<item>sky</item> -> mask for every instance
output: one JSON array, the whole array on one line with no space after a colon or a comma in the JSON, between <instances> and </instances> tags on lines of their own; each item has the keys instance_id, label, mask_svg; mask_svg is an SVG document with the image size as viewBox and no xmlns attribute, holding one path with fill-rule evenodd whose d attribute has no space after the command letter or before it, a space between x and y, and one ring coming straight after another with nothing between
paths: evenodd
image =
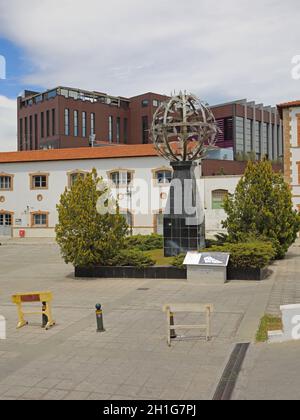
<instances>
[{"instance_id":1,"label":"sky","mask_svg":"<svg viewBox=\"0 0 300 420\"><path fill-rule=\"evenodd\" d=\"M300 78L292 78L292 58L300 54L300 9L298 0L228 0L217 2L206 0L143 0L111 0L107 2L100 0L0 0L0 151L15 150L17 134L16 98L24 89L43 90L61 85L99 91L127 97L150 91L169 95L172 91L186 90L196 94L211 105L244 98L269 105L300 98ZM6 61L6 79L1 79L1 64Z\"/></svg>"}]
</instances>

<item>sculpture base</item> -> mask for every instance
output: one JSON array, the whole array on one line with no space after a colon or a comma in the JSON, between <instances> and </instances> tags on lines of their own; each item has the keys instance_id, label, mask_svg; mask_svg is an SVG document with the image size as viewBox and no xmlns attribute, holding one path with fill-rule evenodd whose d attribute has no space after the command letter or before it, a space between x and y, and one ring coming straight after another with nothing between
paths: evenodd
<instances>
[{"instance_id":1,"label":"sculpture base","mask_svg":"<svg viewBox=\"0 0 300 420\"><path fill-rule=\"evenodd\" d=\"M199 225L190 225L188 219L184 217L177 216L172 218L164 217L164 251L165 257L179 256L179 254L185 254L189 251L197 251L200 249L205 247L205 237L204 228L205 224Z\"/></svg>"},{"instance_id":2,"label":"sculpture base","mask_svg":"<svg viewBox=\"0 0 300 420\"><path fill-rule=\"evenodd\" d=\"M164 216L164 252L166 257L176 256L189 251L195 251L205 247L205 221L204 212L201 206L200 195L197 186L194 172L195 170L195 163L188 161L178 162L170 162L174 170L174 174L170 189L167 206Z\"/></svg>"}]
</instances>

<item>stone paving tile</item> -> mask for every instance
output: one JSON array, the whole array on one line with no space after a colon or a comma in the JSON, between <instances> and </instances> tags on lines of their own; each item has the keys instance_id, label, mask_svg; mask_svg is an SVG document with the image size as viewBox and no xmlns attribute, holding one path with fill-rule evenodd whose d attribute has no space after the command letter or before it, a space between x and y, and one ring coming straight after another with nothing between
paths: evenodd
<instances>
[{"instance_id":1,"label":"stone paving tile","mask_svg":"<svg viewBox=\"0 0 300 420\"><path fill-rule=\"evenodd\" d=\"M299 377L300 365L299 358L300 342L287 343L270 345L266 344L252 345L247 354L240 376L239 376L233 399L250 400L273 399L277 400L284 399L300 400L300 382Z\"/></svg>"},{"instance_id":2,"label":"stone paving tile","mask_svg":"<svg viewBox=\"0 0 300 420\"><path fill-rule=\"evenodd\" d=\"M274 284L270 296L266 310L266 313L277 316L281 316L280 307L282 305L293 304L300 303L300 287L299 280L300 254L300 239L299 238L294 246L292 246L285 260L274 263Z\"/></svg>"},{"instance_id":3,"label":"stone paving tile","mask_svg":"<svg viewBox=\"0 0 300 420\"><path fill-rule=\"evenodd\" d=\"M26 392L22 395L21 399L32 400L41 400L49 391L49 389L47 388L33 387L32 388L28 388Z\"/></svg>"},{"instance_id":4,"label":"stone paving tile","mask_svg":"<svg viewBox=\"0 0 300 420\"><path fill-rule=\"evenodd\" d=\"M233 397L234 400L300 400L300 381L299 377L300 367L299 357L300 345L299 341L290 343L274 344L252 344L248 352L239 377ZM286 259L274 264L274 284L272 288L266 310L266 313L272 314L277 316L281 316L280 306L284 304L293 304L300 303L300 285L299 281L300 261L300 239L298 239L295 245L290 250Z\"/></svg>"},{"instance_id":5,"label":"stone paving tile","mask_svg":"<svg viewBox=\"0 0 300 420\"><path fill-rule=\"evenodd\" d=\"M43 400L63 400L68 394L68 392L67 391L57 390L50 390L44 395Z\"/></svg>"},{"instance_id":6,"label":"stone paving tile","mask_svg":"<svg viewBox=\"0 0 300 420\"><path fill-rule=\"evenodd\" d=\"M15 385L7 390L3 395L5 397L12 397L17 399L17 398L22 396L28 389L27 387Z\"/></svg>"},{"instance_id":7,"label":"stone paving tile","mask_svg":"<svg viewBox=\"0 0 300 420\"><path fill-rule=\"evenodd\" d=\"M91 393L87 398L87 400L95 400L100 401L109 400L111 399L111 395L107 394L93 393Z\"/></svg>"},{"instance_id":8,"label":"stone paving tile","mask_svg":"<svg viewBox=\"0 0 300 420\"><path fill-rule=\"evenodd\" d=\"M2 246L0 256L0 313L7 317L8 340L0 344L0 398L30 399L189 399L196 395L199 399L208 398L240 330L241 320L247 319L248 312L258 320L261 315L254 307L259 296L267 300L272 281L257 283L233 282L220 287L196 287L180 280L110 280L100 279L95 281L75 280L72 278L72 267L63 264L55 245ZM174 342L170 349L166 344L166 319L162 311L165 302L212 302L217 311L213 314L213 340L207 344L199 332L196 336ZM54 294L53 312L58 325L47 332L39 327L40 318L32 318L30 325L20 330L16 330L17 315L15 306L10 303L10 296L17 291L52 290ZM96 334L95 302L103 303L106 334ZM181 318L186 321L197 322L194 315L186 315ZM35 254L36 262L33 270L31 263L31 254ZM252 337L256 332L250 328L245 334ZM195 336L195 332L185 331L184 336ZM137 291L141 287L149 288L148 292Z\"/></svg>"},{"instance_id":9,"label":"stone paving tile","mask_svg":"<svg viewBox=\"0 0 300 420\"><path fill-rule=\"evenodd\" d=\"M87 400L90 393L88 392L76 391L72 391L63 399L68 400Z\"/></svg>"},{"instance_id":10,"label":"stone paving tile","mask_svg":"<svg viewBox=\"0 0 300 420\"><path fill-rule=\"evenodd\" d=\"M61 381L56 379L46 378L37 384L37 385L42 388L45 388L50 389L56 387Z\"/></svg>"}]
</instances>

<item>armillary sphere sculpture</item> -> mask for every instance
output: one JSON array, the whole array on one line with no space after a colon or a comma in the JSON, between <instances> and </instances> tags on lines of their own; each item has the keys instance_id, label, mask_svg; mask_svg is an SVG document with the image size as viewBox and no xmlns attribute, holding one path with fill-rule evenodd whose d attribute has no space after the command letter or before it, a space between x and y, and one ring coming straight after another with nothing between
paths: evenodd
<instances>
[{"instance_id":1,"label":"armillary sphere sculpture","mask_svg":"<svg viewBox=\"0 0 300 420\"><path fill-rule=\"evenodd\" d=\"M195 168L205 155L207 150L215 148L216 138L219 131L215 118L210 109L194 95L185 93L179 93L160 106L154 116L151 131L151 138L159 154L170 162L174 172L167 204L164 214L164 250L165 256L175 256L190 251L196 251L205 246L205 216L195 176Z\"/></svg>"},{"instance_id":2,"label":"armillary sphere sculpture","mask_svg":"<svg viewBox=\"0 0 300 420\"><path fill-rule=\"evenodd\" d=\"M171 162L182 161L196 161L200 160L204 157L207 150L215 148L216 139L219 131L214 115L208 107L193 94L180 93L177 95L172 96L170 100L162 104L157 110L154 116L151 131L151 138L159 154Z\"/></svg>"}]
</instances>

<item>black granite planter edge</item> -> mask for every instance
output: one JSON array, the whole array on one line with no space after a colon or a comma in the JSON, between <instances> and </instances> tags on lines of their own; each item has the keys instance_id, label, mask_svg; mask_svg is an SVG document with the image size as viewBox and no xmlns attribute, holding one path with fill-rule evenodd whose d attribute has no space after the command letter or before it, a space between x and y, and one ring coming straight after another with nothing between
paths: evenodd
<instances>
[{"instance_id":1,"label":"black granite planter edge","mask_svg":"<svg viewBox=\"0 0 300 420\"><path fill-rule=\"evenodd\" d=\"M187 280L187 270L169 266L157 266L144 268L130 267L112 267L95 266L91 267L75 267L75 278L105 278L154 279L180 279ZM228 267L228 281L236 280L259 281L266 279L270 274L270 270L267 268L262 269L248 268L238 268Z\"/></svg>"},{"instance_id":2,"label":"black granite planter edge","mask_svg":"<svg viewBox=\"0 0 300 420\"><path fill-rule=\"evenodd\" d=\"M155 279L187 279L187 270L169 266L156 266L143 268L131 267L123 267L119 266L113 267L93 266L95 267L75 267L75 278L110 278Z\"/></svg>"},{"instance_id":3,"label":"black granite planter edge","mask_svg":"<svg viewBox=\"0 0 300 420\"><path fill-rule=\"evenodd\" d=\"M229 265L227 274L228 276L228 281L235 280L260 281L265 280L271 273L268 267L264 268L240 268L230 267Z\"/></svg>"}]
</instances>

